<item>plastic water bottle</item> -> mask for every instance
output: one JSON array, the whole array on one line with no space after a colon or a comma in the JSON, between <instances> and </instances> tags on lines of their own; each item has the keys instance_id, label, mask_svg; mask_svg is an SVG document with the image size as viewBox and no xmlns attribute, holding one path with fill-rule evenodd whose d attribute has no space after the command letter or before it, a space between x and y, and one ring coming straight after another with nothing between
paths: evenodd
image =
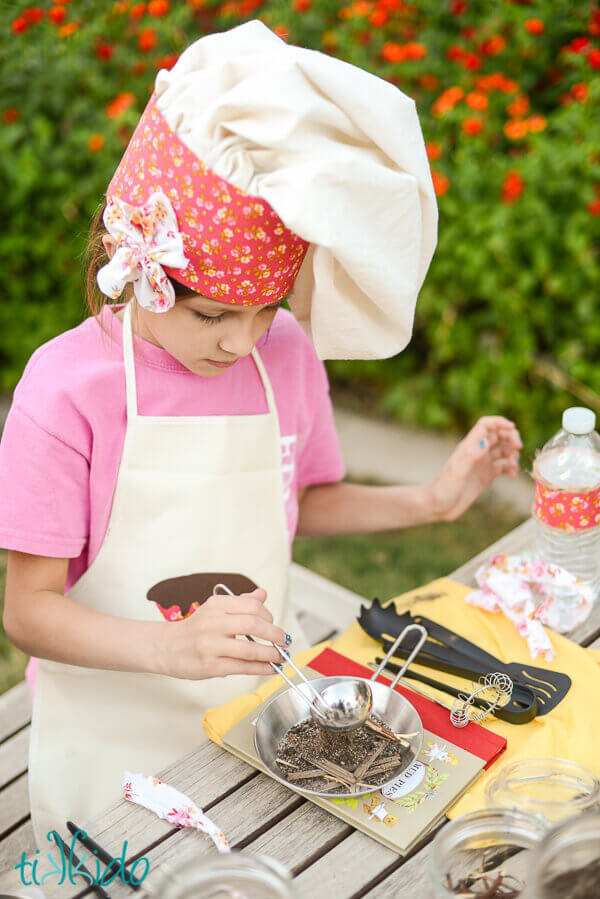
<instances>
[{"instance_id":1,"label":"plastic water bottle","mask_svg":"<svg viewBox=\"0 0 600 899\"><path fill-rule=\"evenodd\" d=\"M591 587L596 600L600 586L600 435L595 431L596 417L592 410L581 407L571 407L564 412L561 429L546 443L536 457L534 464L534 475L536 486L534 516L536 523L536 553L538 558L560 566Z\"/></svg>"}]
</instances>

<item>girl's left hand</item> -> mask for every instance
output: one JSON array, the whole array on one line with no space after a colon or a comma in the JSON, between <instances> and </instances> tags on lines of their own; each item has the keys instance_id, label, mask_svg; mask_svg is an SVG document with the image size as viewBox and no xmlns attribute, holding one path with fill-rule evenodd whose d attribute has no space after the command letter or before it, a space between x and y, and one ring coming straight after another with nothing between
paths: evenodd
<instances>
[{"instance_id":1,"label":"girl's left hand","mask_svg":"<svg viewBox=\"0 0 600 899\"><path fill-rule=\"evenodd\" d=\"M487 416L481 418L459 444L442 470L427 486L427 500L434 520L452 521L460 516L498 475L507 473L514 478L518 476L519 453L522 446L520 435L514 423L501 416Z\"/></svg>"}]
</instances>

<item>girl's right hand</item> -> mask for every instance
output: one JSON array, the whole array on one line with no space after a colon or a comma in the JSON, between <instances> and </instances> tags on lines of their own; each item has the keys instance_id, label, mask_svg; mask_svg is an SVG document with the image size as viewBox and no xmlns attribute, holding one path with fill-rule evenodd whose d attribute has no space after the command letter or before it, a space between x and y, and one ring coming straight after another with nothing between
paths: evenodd
<instances>
[{"instance_id":1,"label":"girl's right hand","mask_svg":"<svg viewBox=\"0 0 600 899\"><path fill-rule=\"evenodd\" d=\"M185 679L201 679L226 676L231 674L264 675L274 673L268 662L281 663L281 657L273 646L236 638L236 635L248 635L286 646L286 632L273 624L273 617L264 605L267 595L265 589L259 589L239 596L212 595L191 615L179 621L165 623L158 648L157 673Z\"/></svg>"}]
</instances>

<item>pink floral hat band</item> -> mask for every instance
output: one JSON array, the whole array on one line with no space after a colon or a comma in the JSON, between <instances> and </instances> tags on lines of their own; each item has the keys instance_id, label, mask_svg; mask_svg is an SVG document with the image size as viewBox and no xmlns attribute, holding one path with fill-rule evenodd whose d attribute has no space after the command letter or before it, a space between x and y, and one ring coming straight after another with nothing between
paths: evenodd
<instances>
[{"instance_id":1,"label":"pink floral hat band","mask_svg":"<svg viewBox=\"0 0 600 899\"><path fill-rule=\"evenodd\" d=\"M127 282L132 282L138 303L153 312L166 312L175 304L175 294L170 277L209 299L233 305L265 305L281 299L291 290L310 243L290 230L267 202L242 190L220 177L189 149L170 127L156 105L156 97L153 93L108 188L103 224L120 245L110 262L99 271L97 281L101 292L114 299L119 296Z\"/></svg>"}]
</instances>

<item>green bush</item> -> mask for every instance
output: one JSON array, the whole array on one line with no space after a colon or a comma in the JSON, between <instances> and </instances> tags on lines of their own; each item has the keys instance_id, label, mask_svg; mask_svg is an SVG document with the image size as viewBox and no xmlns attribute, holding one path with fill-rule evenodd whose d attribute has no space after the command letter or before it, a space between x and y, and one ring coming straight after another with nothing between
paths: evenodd
<instances>
[{"instance_id":1,"label":"green bush","mask_svg":"<svg viewBox=\"0 0 600 899\"><path fill-rule=\"evenodd\" d=\"M195 38L258 17L289 42L334 54L391 81L417 101L440 207L439 244L418 302L413 341L404 353L382 362L329 362L331 377L358 389L366 380L377 387L380 408L403 420L443 428L467 429L480 414L501 413L517 420L529 449L554 430L565 405L586 403L600 408L600 368L594 364L600 345L598 234L600 227L600 13L597 6L580 0L536 0L492 3L457 0L361 0L347 5L331 0L243 0L216 5L210 0L114 4L85 0L75 5L0 8L0 25L7 36L0 64L3 88L0 165L5 185L0 202L7 229L0 238L0 262L4 273L0 312L0 388L12 389L29 355L40 344L86 316L80 258L88 226L150 92L157 67L172 65L177 54Z\"/></svg>"}]
</instances>

